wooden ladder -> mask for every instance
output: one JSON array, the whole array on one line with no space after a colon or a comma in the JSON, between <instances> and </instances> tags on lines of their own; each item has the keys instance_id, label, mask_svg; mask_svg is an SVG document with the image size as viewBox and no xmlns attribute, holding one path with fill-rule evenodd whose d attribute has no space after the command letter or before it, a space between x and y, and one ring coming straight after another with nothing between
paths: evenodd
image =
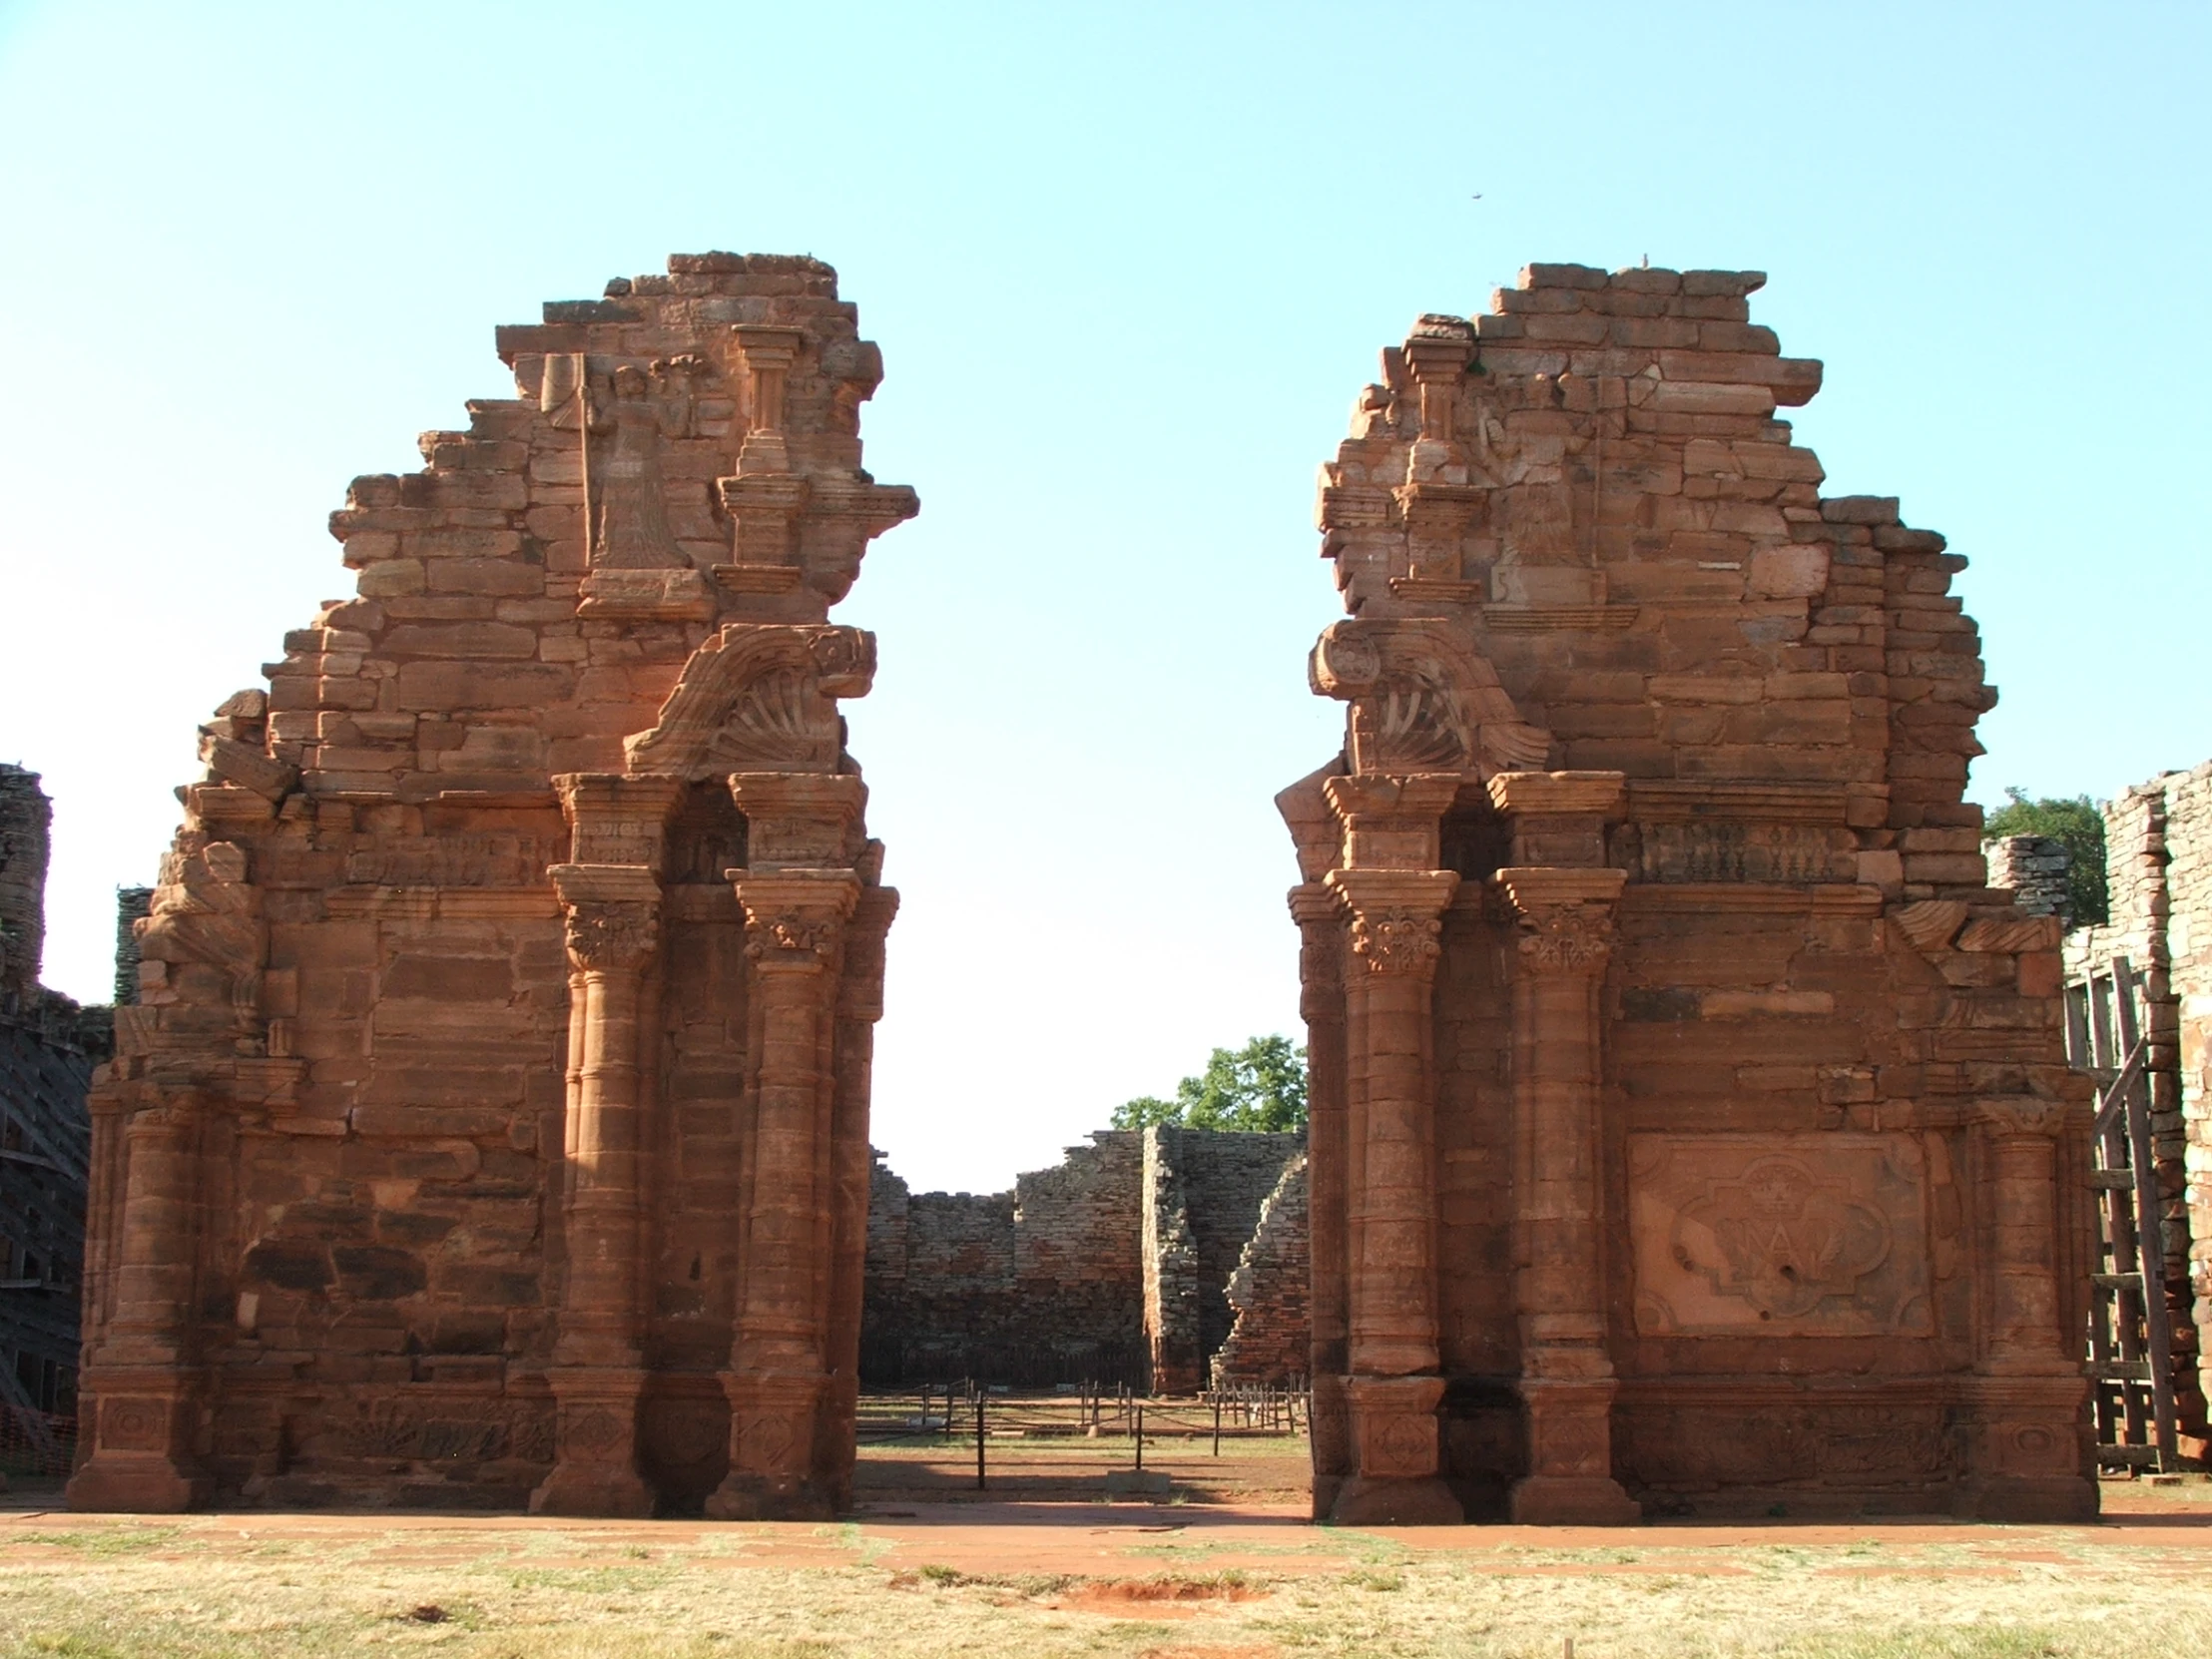
<instances>
[{"instance_id":1,"label":"wooden ladder","mask_svg":"<svg viewBox=\"0 0 2212 1659\"><path fill-rule=\"evenodd\" d=\"M2114 957L2108 969L2066 989L2067 1039L2070 1061L2097 1081L2097 1103L2089 1178L2098 1214L2099 1271L2093 1272L2088 1329L2088 1375L2093 1382L2099 1465L2169 1471L2178 1467L2172 1334L2164 1284L2163 1230L2152 1132L2142 982L2125 957Z\"/></svg>"}]
</instances>

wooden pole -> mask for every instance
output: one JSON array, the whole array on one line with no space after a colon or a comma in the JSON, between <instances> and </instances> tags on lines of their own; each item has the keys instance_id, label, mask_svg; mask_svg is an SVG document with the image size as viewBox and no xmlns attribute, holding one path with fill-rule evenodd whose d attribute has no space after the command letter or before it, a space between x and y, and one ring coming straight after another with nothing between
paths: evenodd
<instances>
[{"instance_id":1,"label":"wooden pole","mask_svg":"<svg viewBox=\"0 0 2212 1659\"><path fill-rule=\"evenodd\" d=\"M1218 1458L1221 1450L1221 1429L1222 1407L1218 1391L1213 1402L1213 1420L1212 1455Z\"/></svg>"},{"instance_id":2,"label":"wooden pole","mask_svg":"<svg viewBox=\"0 0 2212 1659\"><path fill-rule=\"evenodd\" d=\"M979 1491L986 1489L985 1440L986 1429L985 1414L985 1392L979 1388L975 1397L976 1469L976 1486Z\"/></svg>"},{"instance_id":3,"label":"wooden pole","mask_svg":"<svg viewBox=\"0 0 2212 1659\"><path fill-rule=\"evenodd\" d=\"M1135 1445L1135 1468L1140 1472L1143 1467L1143 1403L1139 1401L1135 1404L1134 1421Z\"/></svg>"}]
</instances>

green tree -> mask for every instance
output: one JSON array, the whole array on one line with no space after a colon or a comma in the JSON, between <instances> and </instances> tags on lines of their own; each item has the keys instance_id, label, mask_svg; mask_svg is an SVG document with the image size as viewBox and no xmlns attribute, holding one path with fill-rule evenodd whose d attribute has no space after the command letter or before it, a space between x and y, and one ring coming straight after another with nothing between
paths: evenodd
<instances>
[{"instance_id":1,"label":"green tree","mask_svg":"<svg viewBox=\"0 0 2212 1659\"><path fill-rule=\"evenodd\" d=\"M1986 816L1983 833L1992 838L2026 835L2044 836L2057 840L2069 854L2067 885L2068 920L2071 924L2100 923L2108 919L2104 821L2096 805L2085 795L2070 799L2048 798L2030 801L2019 788L2006 788L2007 804Z\"/></svg>"},{"instance_id":2,"label":"green tree","mask_svg":"<svg viewBox=\"0 0 2212 1659\"><path fill-rule=\"evenodd\" d=\"M1112 1127L1119 1129L1141 1129L1156 1123L1203 1129L1257 1132L1304 1131L1308 1115L1306 1049L1280 1034L1253 1038L1240 1050L1214 1049L1202 1074L1180 1080L1173 1101L1147 1095L1130 1100L1113 1110Z\"/></svg>"}]
</instances>

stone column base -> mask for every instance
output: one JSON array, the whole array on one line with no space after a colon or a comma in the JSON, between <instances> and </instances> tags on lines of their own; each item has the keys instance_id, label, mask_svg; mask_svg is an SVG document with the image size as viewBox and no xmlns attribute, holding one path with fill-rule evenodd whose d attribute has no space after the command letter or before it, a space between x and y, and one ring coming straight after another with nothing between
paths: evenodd
<instances>
[{"instance_id":1,"label":"stone column base","mask_svg":"<svg viewBox=\"0 0 2212 1659\"><path fill-rule=\"evenodd\" d=\"M1445 1386L1438 1377L1355 1378L1345 1380L1357 1472L1339 1486L1329 1509L1330 1518L1341 1524L1458 1524L1464 1520L1463 1508L1439 1475L1439 1436L1436 1409Z\"/></svg>"},{"instance_id":2,"label":"stone column base","mask_svg":"<svg viewBox=\"0 0 2212 1659\"><path fill-rule=\"evenodd\" d=\"M2083 1404L2088 1384L2077 1376L1979 1377L1958 1384L1960 1400L1970 1413L1967 1435L1967 1477L1960 1483L1958 1511L1962 1516L1989 1521L2043 1522L2091 1519L2099 1512L2099 1492L2094 1476L2093 1448Z\"/></svg>"},{"instance_id":3,"label":"stone column base","mask_svg":"<svg viewBox=\"0 0 2212 1659\"><path fill-rule=\"evenodd\" d=\"M1553 1525L1626 1525L1641 1521L1641 1506L1610 1476L1537 1476L1517 1480L1509 1490L1509 1517L1514 1524Z\"/></svg>"},{"instance_id":4,"label":"stone column base","mask_svg":"<svg viewBox=\"0 0 2212 1659\"><path fill-rule=\"evenodd\" d=\"M179 1512L209 1498L213 1485L191 1453L191 1396L178 1372L136 1372L142 1392L118 1391L112 1377L88 1376L86 1382L96 1401L92 1453L66 1484L65 1497L71 1509L102 1512Z\"/></svg>"},{"instance_id":5,"label":"stone column base","mask_svg":"<svg viewBox=\"0 0 2212 1659\"><path fill-rule=\"evenodd\" d=\"M1523 1378L1519 1387L1527 1417L1530 1473L1509 1489L1509 1517L1517 1524L1621 1525L1641 1520L1641 1508L1611 1475L1610 1410L1617 1383L1610 1378L1564 1381Z\"/></svg>"},{"instance_id":6,"label":"stone column base","mask_svg":"<svg viewBox=\"0 0 2212 1659\"><path fill-rule=\"evenodd\" d=\"M705 1502L707 1517L725 1520L822 1520L834 1514L830 1493L813 1473L816 1421L827 1379L818 1374L724 1375L723 1382L731 1403L730 1473Z\"/></svg>"},{"instance_id":7,"label":"stone column base","mask_svg":"<svg viewBox=\"0 0 2212 1659\"><path fill-rule=\"evenodd\" d=\"M210 1482L165 1455L95 1451L92 1458L71 1477L64 1488L68 1507L78 1511L121 1513L171 1513L190 1509L210 1496Z\"/></svg>"},{"instance_id":8,"label":"stone column base","mask_svg":"<svg viewBox=\"0 0 2212 1659\"><path fill-rule=\"evenodd\" d=\"M629 1518L650 1517L655 1507L654 1493L636 1470L637 1409L646 1375L641 1371L589 1368L557 1368L547 1376L557 1403L556 1466L529 1498L531 1513Z\"/></svg>"}]
</instances>

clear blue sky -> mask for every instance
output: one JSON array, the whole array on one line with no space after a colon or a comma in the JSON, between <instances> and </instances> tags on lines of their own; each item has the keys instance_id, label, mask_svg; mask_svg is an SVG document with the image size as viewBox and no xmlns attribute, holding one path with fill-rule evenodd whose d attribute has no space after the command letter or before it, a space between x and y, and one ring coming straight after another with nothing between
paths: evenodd
<instances>
[{"instance_id":1,"label":"clear blue sky","mask_svg":"<svg viewBox=\"0 0 2212 1659\"><path fill-rule=\"evenodd\" d=\"M0 756L43 771L58 804L48 980L83 997L105 993L114 884L152 878L202 718L348 581L321 523L351 475L418 465L412 438L505 386L490 331L688 250L807 251L834 263L889 370L863 421L871 470L921 491L922 518L882 539L839 618L880 632L876 692L847 711L904 907L879 1045L876 1140L918 1185L994 1186L1250 1033L1297 1029L1290 856L1268 797L1334 751L1339 710L1307 695L1303 654L1335 606L1310 519L1313 481L1381 347L1424 309L1475 310L1527 261L1759 268L1772 274L1753 314L1828 367L1826 390L1797 417L1839 492L1892 493L1974 562L1960 582L2002 692L1973 788L2098 795L2210 756L2204 320L2212 11L2203 5L938 6L0 4Z\"/></svg>"}]
</instances>

